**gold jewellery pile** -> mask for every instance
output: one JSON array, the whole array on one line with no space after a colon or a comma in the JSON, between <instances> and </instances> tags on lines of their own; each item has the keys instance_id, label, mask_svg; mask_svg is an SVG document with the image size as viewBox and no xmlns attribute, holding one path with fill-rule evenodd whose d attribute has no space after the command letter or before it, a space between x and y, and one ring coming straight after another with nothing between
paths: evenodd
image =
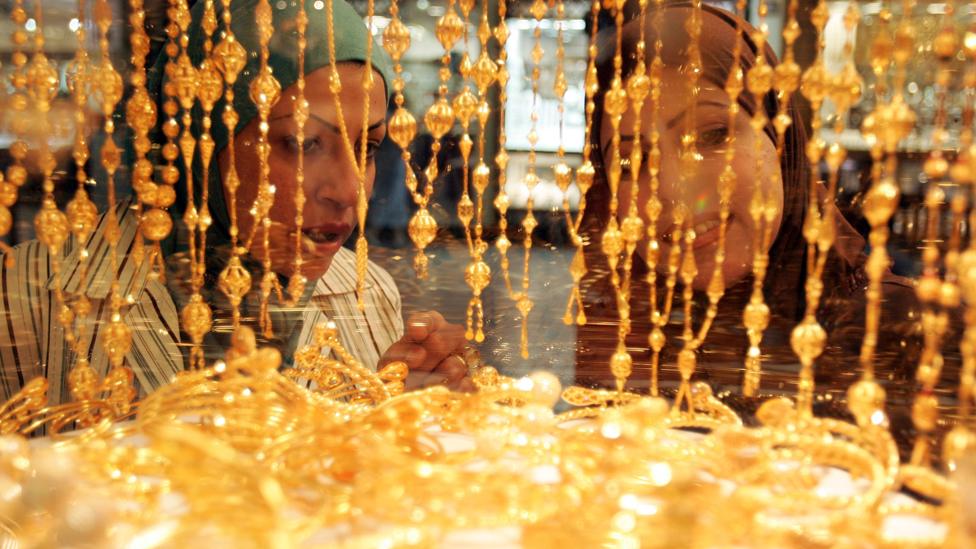
<instances>
[{"instance_id":1,"label":"gold jewellery pile","mask_svg":"<svg viewBox=\"0 0 976 549\"><path fill-rule=\"evenodd\" d=\"M525 2L532 35L528 66L533 102L530 124L521 278L512 280L509 264L506 134L502 122L497 143L486 143L491 116L504 116L509 76L507 1L447 0L435 30L443 50L436 98L421 120L433 138L427 167L414 173L410 148L420 128L405 104L404 60L413 34L391 0L381 44L395 64L389 138L402 149L407 188L418 209L408 224L420 278L430 268L425 250L439 235L431 210L443 141L458 127L464 186L457 211L471 259L462 274L472 293L466 314L468 340L484 341L482 294L492 281L485 200L493 196L501 231L494 244L506 291L522 317L521 352L527 357L532 235L537 226L531 193L543 178L538 169L544 21L555 25L558 46L551 94L558 98L559 147L552 170L574 250L565 322L585 325L586 248L605 255L619 313L616 348L608 364L616 389L565 388L544 371L515 380L480 362L470 367L478 391L464 395L439 387L404 393L406 365L397 361L374 373L342 348L334 325L322 325L286 369L277 350L257 347L255 334L240 323L239 305L258 283L261 331L271 334L270 302L296 303L306 289L300 244L293 261L295 275L284 286L271 270L269 215L275 200L267 119L284 92L269 65L279 8L259 0L253 15L260 47L249 53L231 31L232 0L202 0L203 61L190 59L191 12L187 0L169 0L163 50L167 77L159 112L146 87L149 44L143 0L129 0L131 67L114 67L108 39L121 10L106 0L78 0L77 51L66 73L78 127L72 144L77 191L62 212L55 199L55 158L48 142L61 75L45 53L42 1L35 0L30 18L22 0L13 0L8 112L11 163L0 177L0 235L10 233L17 196L35 162L44 194L34 227L58 277L66 242L81 243L80 272L88 271L86 243L100 222L85 167L98 162L109 201L115 203L114 175L122 166L124 132L117 132L112 114L123 107L131 132L138 235L130 252L162 276L162 242L171 234L177 187L184 180L192 294L179 319L193 346L187 370L139 403L127 359L134 337L121 315L130 304L118 279L112 280L101 343L111 368L101 378L91 366L84 321L93 307L84 292L55 291L52 315L75 357L69 376L70 403L48 405L48 379L33 379L0 408L0 546L316 546L371 547L429 546L510 532L525 546L703 547L726 546L958 546L972 536L962 500L967 475L975 475L972 404L976 367L976 238L962 241L976 175L976 25L972 6L947 2L931 44L920 41L913 0L882 1L878 31L868 50L874 106L860 128L874 162L862 209L870 228L866 324L858 378L846 395L853 423L814 416L814 371L828 339L819 321L825 265L836 239L832 216L844 161L845 116L868 90L854 61L854 40L861 15L855 2L842 14L843 66L829 70L824 37L831 11L823 0L809 14L820 48L805 70L796 61L798 0L787 2L781 63L766 58L768 5L760 0L756 29L738 28L733 66L722 86L735 122L742 94L780 97L775 116L758 107L748 121L754 136L730 134L717 184L721 224L703 319L694 320L695 236L690 207L672 208L670 243L661 241L661 127L640 128L646 98L656 121L665 71L664 0L593 0L583 89L586 135L581 166L570 169L562 137L568 84L565 39L567 5L561 0ZM734 139L755 140L772 124L780 156L792 120L787 100L798 91L813 106L812 136L805 153L812 173L803 235L808 248L805 314L789 338L801 366L797 396L765 399L750 426L693 376L722 297L730 204L737 185ZM903 464L888 426L884 390L875 378L889 222L898 207L898 147L915 130L916 116L906 97L906 75L921 51L935 59L933 151L923 164L928 186L924 267L917 289L925 338L911 418L917 435L910 461ZM209 226L207 173L215 168L213 127L237 128L234 87L250 55L260 62L248 91L259 118L257 191L248 235L239 231L233 139L223 183L228 193L232 254L216 282L233 307L234 339L223 360L208 364L201 349L214 315L203 295ZM772 316L763 291L777 205L758 185L748 207L755 227L753 287L742 317L747 336L742 394L754 397L762 382L762 338ZM689 116L680 138L681 178L692 178L703 168L693 110L703 89L704 6L694 0L683 5ZM634 253L646 246L652 365L649 396L626 391L634 363L626 342L633 321ZM950 313L963 306L966 319L957 403L959 419L935 454L943 341ZM299 77L294 100L300 152L309 115L304 70L309 20L325 17L331 58L335 56L333 1L299 3L295 18ZM329 90L336 103L337 127L360 186L355 217L362 230L367 216L367 134L351 135L344 118L338 69L331 65ZM672 402L659 396L658 366L674 310L681 312L678 391ZM609 224L593 243L583 233L586 193L604 174L609 191ZM599 20L611 21L616 48L608 87L601 90L597 68ZM612 131L602 173L598 175L591 140L598 108ZM100 107L105 142L93 160L84 126L90 104ZM119 273L119 218L111 206L103 219L113 273ZM635 15L641 19L632 73L624 72L624 26ZM256 240L264 243L263 275L255 282L242 261ZM356 245L357 289L362 296L369 252L362 231ZM927 523L908 537L887 526L905 515ZM746 32L759 51L750 69L738 68ZM951 187L949 232L943 246L940 219ZM951 97L961 97L958 121L948 115ZM305 196L299 191L293 199L301 227ZM452 52L461 49L460 79L452 71ZM840 491L824 486L831 475L845 478ZM569 197L574 185L582 196L574 216ZM629 154L623 154L622 132L633 133ZM90 29L96 29L97 51L88 53ZM818 178L821 162L828 168L825 192ZM377 17L373 0L367 0L367 23ZM367 69L362 88L380 85ZM304 157L299 154L298 189L304 179ZM832 132L819 113L831 107ZM644 40L647 20L658 38ZM630 110L634 127L621 127Z\"/></svg>"}]
</instances>

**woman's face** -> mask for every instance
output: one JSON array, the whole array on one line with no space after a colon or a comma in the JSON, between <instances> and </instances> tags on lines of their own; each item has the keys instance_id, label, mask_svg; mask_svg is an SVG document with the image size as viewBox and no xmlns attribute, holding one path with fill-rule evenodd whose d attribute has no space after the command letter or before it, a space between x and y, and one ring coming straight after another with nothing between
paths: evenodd
<instances>
[{"instance_id":1,"label":"woman's face","mask_svg":"<svg viewBox=\"0 0 976 549\"><path fill-rule=\"evenodd\" d=\"M356 226L356 207L360 183L356 165L350 156L341 133L336 102L329 88L330 66L307 74L305 96L309 106L309 116L304 129L304 189L305 197L302 231L303 275L313 282L327 271L335 255ZM288 276L293 273L298 226L295 200L297 185L299 142L294 114L298 91L296 83L284 91L268 117L270 183L276 190L269 216L271 220L270 243L273 271ZM375 72L370 96L363 94L362 80L366 65L349 62L336 65L342 85L339 100L348 135L358 162L361 149L361 136L365 126L367 132L365 188L366 197L370 196L375 176L374 152L386 134L386 98L382 78ZM243 246L255 225L251 211L258 191L260 166L257 145L260 134L257 116L235 138L235 165L241 183L236 198L237 220ZM249 253L256 259L264 260L263 231L259 226ZM226 147L220 154L221 171L225 174L230 161ZM369 101L368 120L363 117L365 101ZM225 197L230 205L230 195L225 187Z\"/></svg>"},{"instance_id":2,"label":"woman's face","mask_svg":"<svg viewBox=\"0 0 976 549\"><path fill-rule=\"evenodd\" d=\"M650 220L644 208L651 196L650 175L647 171L652 123L656 124L660 133L660 153L659 198L663 207L656 226L658 240L661 244L657 270L666 273L676 208L683 203L691 216L690 223L696 234L694 250L698 272L694 286L704 290L712 276L718 244L720 209L718 182L727 164L726 153L731 142L735 152L731 165L736 177L736 184L731 196L723 273L727 284L740 280L752 270L755 237L759 231L750 214L750 203L758 185L767 201L776 206L776 215L771 225L770 242L776 237L782 219L783 203L783 183L775 146L764 132L757 137L751 127L749 114L739 111L731 128L729 122L729 98L722 88L702 79L693 121L688 112L690 93L686 77L676 70L668 68L664 70L657 118L653 118L653 103L649 96L641 111L640 145L644 152L638 180L637 207L646 223ZM695 131L698 160L692 173L681 173L682 136L690 125ZM634 112L629 106L620 123L621 140L620 149L621 159L629 159L634 146ZM631 176L625 161L619 189L620 204L618 218L622 220L632 199ZM612 128L609 116L603 115L599 138L605 166L610 169ZM639 254L646 260L647 235L638 247Z\"/></svg>"}]
</instances>

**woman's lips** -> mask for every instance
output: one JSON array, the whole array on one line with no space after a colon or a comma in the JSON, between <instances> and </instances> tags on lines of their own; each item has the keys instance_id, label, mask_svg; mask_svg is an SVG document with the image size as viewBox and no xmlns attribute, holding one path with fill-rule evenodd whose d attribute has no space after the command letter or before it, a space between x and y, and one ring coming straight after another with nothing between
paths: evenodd
<instances>
[{"instance_id":1,"label":"woman's lips","mask_svg":"<svg viewBox=\"0 0 976 549\"><path fill-rule=\"evenodd\" d=\"M328 223L315 226L306 226L302 228L303 241L306 251L313 252L317 254L334 254L342 245L352 232L352 225L345 223Z\"/></svg>"},{"instance_id":2,"label":"woman's lips","mask_svg":"<svg viewBox=\"0 0 976 549\"><path fill-rule=\"evenodd\" d=\"M720 233L721 219L719 214L708 214L696 220L693 229L695 233L695 239L693 243L693 249L697 249L712 245L718 241ZM659 240L664 245L671 245L674 232L676 228L673 224L664 232ZM726 228L730 225L734 218L734 215L730 214L726 222Z\"/></svg>"}]
</instances>

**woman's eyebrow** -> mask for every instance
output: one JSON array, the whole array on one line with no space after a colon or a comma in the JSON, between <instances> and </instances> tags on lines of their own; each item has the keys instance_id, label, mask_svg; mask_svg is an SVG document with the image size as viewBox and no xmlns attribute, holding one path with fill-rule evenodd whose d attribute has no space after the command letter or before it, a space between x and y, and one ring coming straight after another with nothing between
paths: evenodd
<instances>
[{"instance_id":1,"label":"woman's eyebrow","mask_svg":"<svg viewBox=\"0 0 976 549\"><path fill-rule=\"evenodd\" d=\"M700 100L696 106L715 106L727 109L729 108L727 102L723 102L716 100ZM672 129L681 119L685 117L687 113L687 108L680 113L665 124L666 129Z\"/></svg>"},{"instance_id":2,"label":"woman's eyebrow","mask_svg":"<svg viewBox=\"0 0 976 549\"><path fill-rule=\"evenodd\" d=\"M620 143L629 142L634 141L634 135L628 135L620 134ZM611 138L604 146L603 149L603 157L606 158L607 153L607 149L612 145L613 141Z\"/></svg>"},{"instance_id":3,"label":"woman's eyebrow","mask_svg":"<svg viewBox=\"0 0 976 549\"><path fill-rule=\"evenodd\" d=\"M312 113L309 113L309 117L316 120L321 124L325 126L331 131L337 134L342 134L341 129L336 125ZM367 131L368 133L382 126L386 121L385 115L368 126ZM293 113L286 113L273 118L269 120L269 123L275 121L289 118L293 116Z\"/></svg>"}]
</instances>

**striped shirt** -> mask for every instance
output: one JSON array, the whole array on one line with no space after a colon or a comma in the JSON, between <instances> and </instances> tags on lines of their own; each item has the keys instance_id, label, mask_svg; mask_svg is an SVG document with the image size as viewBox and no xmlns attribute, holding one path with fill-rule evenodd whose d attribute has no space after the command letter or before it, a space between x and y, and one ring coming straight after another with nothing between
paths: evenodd
<instances>
[{"instance_id":1,"label":"striped shirt","mask_svg":"<svg viewBox=\"0 0 976 549\"><path fill-rule=\"evenodd\" d=\"M68 345L57 317L56 289L60 288L68 296L84 291L92 306L86 318L76 320L76 326L82 326L81 342L94 371L103 377L109 368L100 327L109 322L111 316L110 295L113 278L110 248L105 233L107 216L103 215L87 244L89 270L84 278L79 260L82 248L71 237L54 258L37 240L20 244L12 253L13 265L0 261L0 402L6 401L28 381L41 375L49 380L49 403L54 404L70 401L67 377L76 359L75 349ZM374 368L383 352L403 334L400 294L388 272L370 262L364 295L366 310L361 313L357 307L355 253L341 247L326 274L317 280L308 303L299 313L299 319L288 327L286 356L313 341L315 325L331 320L337 325L343 346L365 365ZM136 262L129 255L135 242L137 222L129 200L116 205L120 228L117 271L120 293L127 301L121 312L123 321L132 329L133 341L125 362L132 370L141 397L164 384L184 368L187 337L180 332L178 307L170 290L157 277L151 277L147 262ZM54 276L55 259L60 262L60 276Z\"/></svg>"}]
</instances>

